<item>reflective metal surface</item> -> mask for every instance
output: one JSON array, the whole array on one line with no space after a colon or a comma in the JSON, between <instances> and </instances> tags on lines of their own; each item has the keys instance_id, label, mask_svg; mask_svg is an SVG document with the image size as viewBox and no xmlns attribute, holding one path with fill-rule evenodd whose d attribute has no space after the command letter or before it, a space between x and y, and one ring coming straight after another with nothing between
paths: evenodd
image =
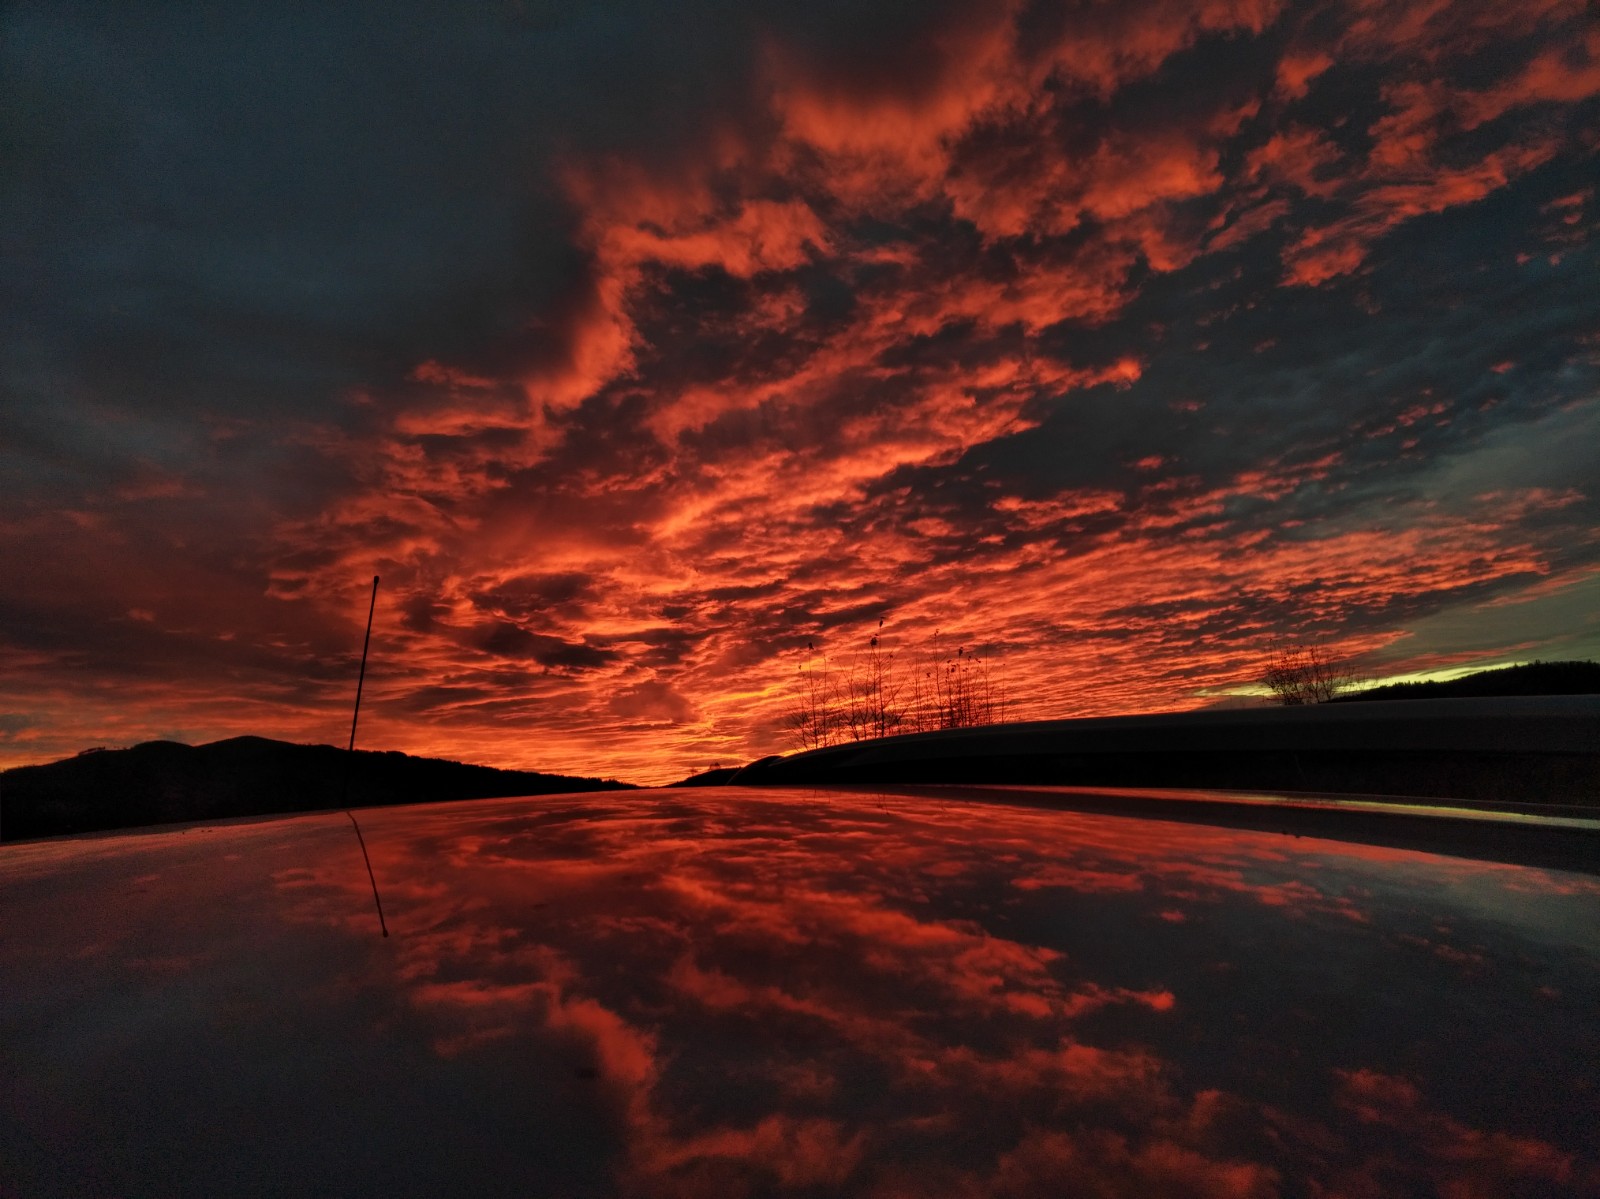
<instances>
[{"instance_id":1,"label":"reflective metal surface","mask_svg":"<svg viewBox=\"0 0 1600 1199\"><path fill-rule=\"evenodd\" d=\"M1256 831L908 796L718 789L493 801L360 813L392 936L382 940L357 842L344 815L10 846L0 853L0 1194L1112 1195L1599 1195L1600 881L1594 877Z\"/></svg>"}]
</instances>

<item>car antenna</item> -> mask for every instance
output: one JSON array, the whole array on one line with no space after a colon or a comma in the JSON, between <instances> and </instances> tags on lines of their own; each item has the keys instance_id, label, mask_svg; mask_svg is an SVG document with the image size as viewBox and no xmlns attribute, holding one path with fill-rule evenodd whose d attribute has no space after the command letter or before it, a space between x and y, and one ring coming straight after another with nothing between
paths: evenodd
<instances>
[{"instance_id":1,"label":"car antenna","mask_svg":"<svg viewBox=\"0 0 1600 1199\"><path fill-rule=\"evenodd\" d=\"M347 807L351 767L353 760L355 739L374 612L380 577L374 574L372 596L369 605L369 614L364 642L343 782L341 802L355 830L369 877L383 937L389 937L379 894L362 833L354 815Z\"/></svg>"}]
</instances>

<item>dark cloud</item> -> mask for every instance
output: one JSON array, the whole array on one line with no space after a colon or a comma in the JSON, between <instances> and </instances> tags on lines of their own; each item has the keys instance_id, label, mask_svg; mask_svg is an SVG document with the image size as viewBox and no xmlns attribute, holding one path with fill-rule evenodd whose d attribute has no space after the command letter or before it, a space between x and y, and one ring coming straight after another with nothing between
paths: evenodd
<instances>
[{"instance_id":1,"label":"dark cloud","mask_svg":"<svg viewBox=\"0 0 1600 1199\"><path fill-rule=\"evenodd\" d=\"M530 659L549 669L586 670L604 665L616 656L611 651L591 645L568 642L556 637L532 633L516 625L504 622L479 628L470 639L475 647L495 656L512 659Z\"/></svg>"},{"instance_id":2,"label":"dark cloud","mask_svg":"<svg viewBox=\"0 0 1600 1199\"><path fill-rule=\"evenodd\" d=\"M686 723L695 719L695 711L691 703L665 683L647 682L624 688L613 697L608 706L610 711L617 716L628 720L674 724Z\"/></svg>"}]
</instances>

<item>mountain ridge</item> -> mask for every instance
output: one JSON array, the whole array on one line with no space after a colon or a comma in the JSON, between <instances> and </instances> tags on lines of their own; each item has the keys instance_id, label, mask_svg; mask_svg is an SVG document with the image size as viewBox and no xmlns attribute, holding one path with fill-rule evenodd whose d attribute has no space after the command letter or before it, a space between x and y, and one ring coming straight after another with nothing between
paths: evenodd
<instances>
[{"instance_id":1,"label":"mountain ridge","mask_svg":"<svg viewBox=\"0 0 1600 1199\"><path fill-rule=\"evenodd\" d=\"M329 745L305 745L250 734L197 745L159 739L124 748L92 748L55 762L15 767L0 773L0 841L11 842L41 837L175 823L344 808L632 788L617 780L495 768L387 751L348 751Z\"/></svg>"}]
</instances>

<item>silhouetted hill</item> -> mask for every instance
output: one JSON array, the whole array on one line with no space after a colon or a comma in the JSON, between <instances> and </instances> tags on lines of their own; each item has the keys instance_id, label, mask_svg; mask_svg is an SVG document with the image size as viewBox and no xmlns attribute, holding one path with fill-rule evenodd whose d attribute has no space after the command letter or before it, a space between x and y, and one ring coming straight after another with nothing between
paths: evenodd
<instances>
[{"instance_id":1,"label":"silhouetted hill","mask_svg":"<svg viewBox=\"0 0 1600 1199\"><path fill-rule=\"evenodd\" d=\"M9 840L168 823L327 809L624 788L632 785L614 781L484 767L393 752L345 751L326 745L303 745L247 736L192 747L173 741L153 741L125 749L86 751L71 759L10 769L0 774L0 839Z\"/></svg>"},{"instance_id":2,"label":"silhouetted hill","mask_svg":"<svg viewBox=\"0 0 1600 1199\"><path fill-rule=\"evenodd\" d=\"M1477 697L1219 710L975 726L840 744L747 764L729 782L739 786L927 784L1013 784L1086 787L1185 788L1439 797L1498 805L1561 804L1600 808L1600 696Z\"/></svg>"},{"instance_id":3,"label":"silhouetted hill","mask_svg":"<svg viewBox=\"0 0 1600 1199\"><path fill-rule=\"evenodd\" d=\"M1591 694L1600 693L1600 664L1592 661L1563 661L1559 662L1537 662L1476 672L1453 680L1391 684L1339 695L1332 702L1380 700Z\"/></svg>"}]
</instances>

